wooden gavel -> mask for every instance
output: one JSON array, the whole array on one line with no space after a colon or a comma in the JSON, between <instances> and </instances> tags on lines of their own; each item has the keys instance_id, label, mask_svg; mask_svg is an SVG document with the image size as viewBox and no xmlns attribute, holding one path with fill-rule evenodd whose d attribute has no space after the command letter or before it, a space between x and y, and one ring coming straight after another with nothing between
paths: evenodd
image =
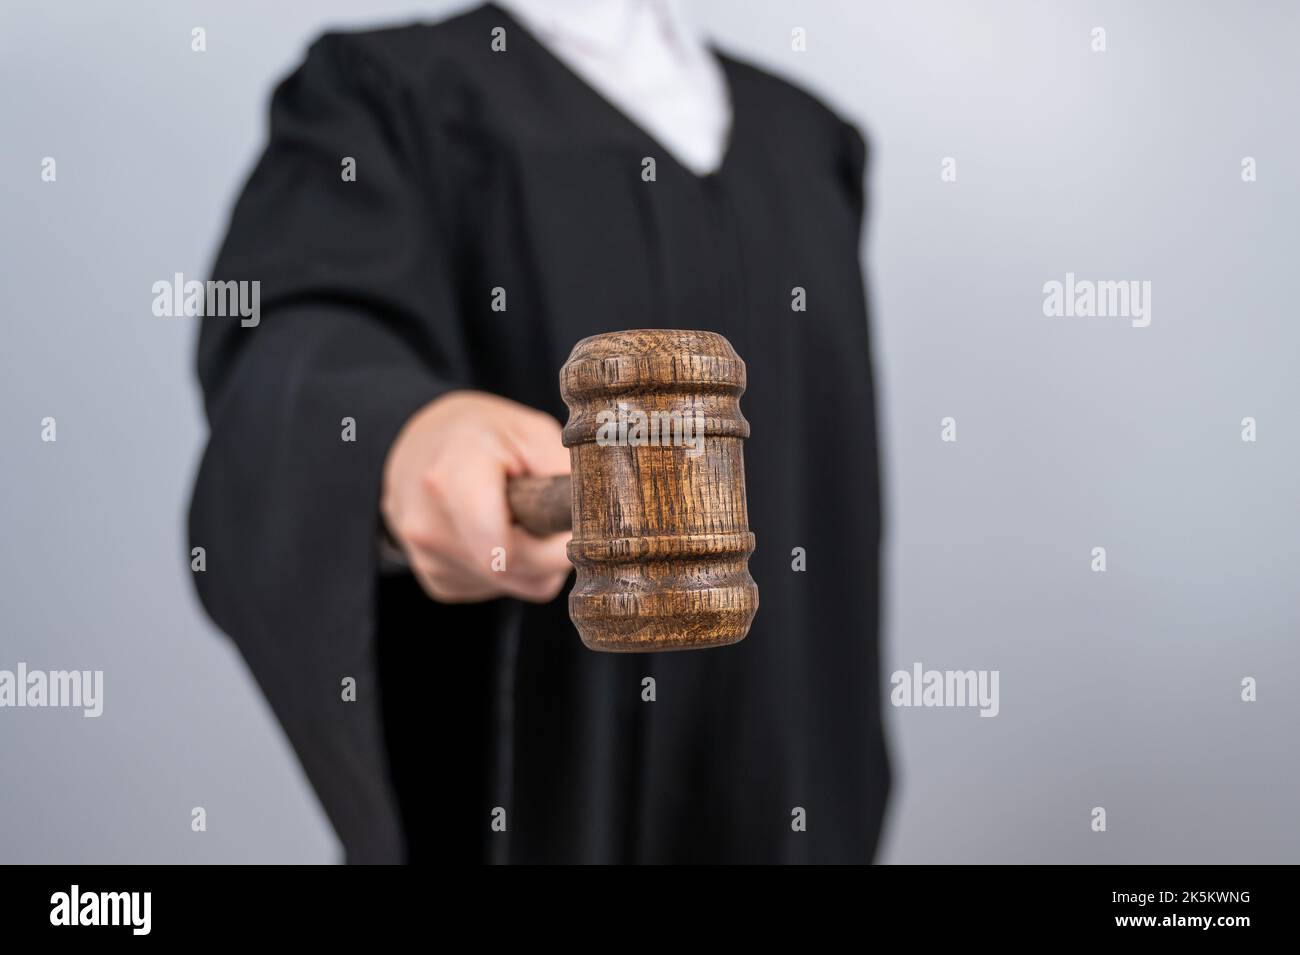
<instances>
[{"instance_id":1,"label":"wooden gavel","mask_svg":"<svg viewBox=\"0 0 1300 955\"><path fill-rule=\"evenodd\" d=\"M756 541L748 526L742 447L751 430L738 405L746 386L746 366L725 337L708 331L634 330L592 336L577 343L560 373L561 394L571 414L562 441L570 449L572 477L519 477L509 480L506 493L515 520L532 534L543 535L573 529L567 553L577 572L569 600L570 616L585 645L594 650L632 652L725 646L744 639L758 607L758 592L747 566Z\"/></svg>"}]
</instances>

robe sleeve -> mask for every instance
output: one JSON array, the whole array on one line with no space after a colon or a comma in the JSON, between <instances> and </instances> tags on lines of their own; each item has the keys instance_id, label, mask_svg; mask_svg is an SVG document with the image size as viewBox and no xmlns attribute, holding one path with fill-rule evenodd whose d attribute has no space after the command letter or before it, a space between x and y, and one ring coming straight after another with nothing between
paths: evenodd
<instances>
[{"instance_id":1,"label":"robe sleeve","mask_svg":"<svg viewBox=\"0 0 1300 955\"><path fill-rule=\"evenodd\" d=\"M860 231L863 224L866 202L866 185L865 180L868 155L868 145L862 132L852 123L840 120L840 136L843 144L840 159L839 172L854 216Z\"/></svg>"},{"instance_id":2,"label":"robe sleeve","mask_svg":"<svg viewBox=\"0 0 1300 955\"><path fill-rule=\"evenodd\" d=\"M427 121L405 116L403 92L359 38L329 34L313 45L301 67L278 87L272 99L268 144L237 204L211 279L260 283L258 324L246 328L237 317L203 317L197 364L211 432L190 504L190 546L206 549L206 571L194 573L200 599L211 617L238 645L304 764L344 845L368 846L361 861L397 861L403 852L384 745L376 659L377 542L382 469L388 448L405 421L424 404L469 378L432 175L435 158ZM355 680L355 702L343 699L347 679ZM345 175L349 159L355 164L355 180Z\"/></svg>"}]
</instances>

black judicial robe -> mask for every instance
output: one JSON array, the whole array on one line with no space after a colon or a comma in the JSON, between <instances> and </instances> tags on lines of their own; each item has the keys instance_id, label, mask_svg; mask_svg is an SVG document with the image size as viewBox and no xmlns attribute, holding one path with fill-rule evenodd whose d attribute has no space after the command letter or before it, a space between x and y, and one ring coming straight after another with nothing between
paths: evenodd
<instances>
[{"instance_id":1,"label":"black judicial robe","mask_svg":"<svg viewBox=\"0 0 1300 955\"><path fill-rule=\"evenodd\" d=\"M207 572L194 574L204 607L240 648L313 783L351 862L491 860L517 862L868 862L874 854L888 786L878 671L879 485L867 316L859 259L865 147L860 134L811 96L758 69L722 55L735 120L722 168L696 177L501 10L491 4L438 24L323 36L273 96L268 145L238 201L212 279L261 281L260 324L205 317L197 357L211 433L190 507L191 544L207 549ZM545 606L505 600L446 607L426 598L411 578L380 575L376 549L382 464L391 441L411 413L449 388L493 391L565 419L557 372L575 341L590 334L637 327L703 328L725 334L748 364L746 476L761 605L748 639L728 649L614 656L584 649L567 617L566 595ZM491 50L493 28L506 29L506 51ZM656 159L656 181L643 181L643 157ZM492 310L493 288L506 289L506 310ZM642 701L643 678L656 680L656 700ZM494 808L506 809L504 833L491 828ZM342 441L343 418L355 420L355 441ZM796 288L805 289L806 312L792 309ZM344 158L355 159L355 182L342 177ZM344 679L355 680L355 701L343 700Z\"/></svg>"}]
</instances>

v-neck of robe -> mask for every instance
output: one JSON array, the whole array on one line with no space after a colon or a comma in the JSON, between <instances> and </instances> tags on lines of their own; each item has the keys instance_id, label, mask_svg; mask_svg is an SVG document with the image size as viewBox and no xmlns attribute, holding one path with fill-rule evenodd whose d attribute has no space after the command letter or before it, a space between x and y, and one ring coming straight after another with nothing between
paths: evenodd
<instances>
[{"instance_id":1,"label":"v-neck of robe","mask_svg":"<svg viewBox=\"0 0 1300 955\"><path fill-rule=\"evenodd\" d=\"M516 35L522 35L526 46L563 82L578 89L574 95L584 98L599 111L608 115L613 123L623 128L655 154L666 158L673 168L689 179L702 184L714 183L721 179L734 164L744 111L733 69L733 62L710 42L706 43L707 49L720 65L731 110L731 119L726 136L722 157L717 167L708 173L700 174L689 168L653 134L556 55L523 23L507 9L490 1L483 5L510 23Z\"/></svg>"}]
</instances>

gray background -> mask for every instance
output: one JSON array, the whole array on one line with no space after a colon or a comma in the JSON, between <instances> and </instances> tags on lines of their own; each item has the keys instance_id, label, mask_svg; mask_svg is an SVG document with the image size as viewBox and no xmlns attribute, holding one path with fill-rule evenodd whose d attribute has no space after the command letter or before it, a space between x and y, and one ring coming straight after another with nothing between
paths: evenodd
<instances>
[{"instance_id":1,"label":"gray background","mask_svg":"<svg viewBox=\"0 0 1300 955\"><path fill-rule=\"evenodd\" d=\"M1002 715L981 720L973 710L887 710L898 778L882 856L885 862L1251 862L1299 860L1297 572L1300 535L1295 241L1300 177L1300 3L792 3L714 0L695 13L724 46L810 86L866 129L874 144L868 246L888 497L886 668L999 668ZM234 196L263 140L268 90L324 27L434 18L459 6L430 2L6 3L0 9L0 240L5 332L0 352L0 667L105 669L105 716L89 721L73 710L0 710L0 862L336 861L339 847L280 731L237 656L201 614L191 589L182 520L203 431L191 362L196 320L153 318L151 284L178 271L202 279ZM1042 317L1042 284L1069 271L1083 278L1151 280L1153 324ZM1259 679L1259 702L1239 702L1241 677ZM1091 547L1108 548L1109 572L1090 572ZM959 441L940 443L939 419L957 418ZM57 416L58 443L41 443L39 421ZM207 808L208 832L190 832L190 807ZM1107 808L1109 832L1090 832L1091 807ZM1244 415L1260 421L1256 445L1238 437ZM1240 181L1241 156L1258 159L1258 182ZM208 52L190 52L191 27L207 28ZM41 157L57 158L58 182L40 181ZM943 156L957 158L958 182L939 181ZM1107 28L1108 52L1090 52L1092 27ZM808 30L808 52L789 50L793 26Z\"/></svg>"}]
</instances>

